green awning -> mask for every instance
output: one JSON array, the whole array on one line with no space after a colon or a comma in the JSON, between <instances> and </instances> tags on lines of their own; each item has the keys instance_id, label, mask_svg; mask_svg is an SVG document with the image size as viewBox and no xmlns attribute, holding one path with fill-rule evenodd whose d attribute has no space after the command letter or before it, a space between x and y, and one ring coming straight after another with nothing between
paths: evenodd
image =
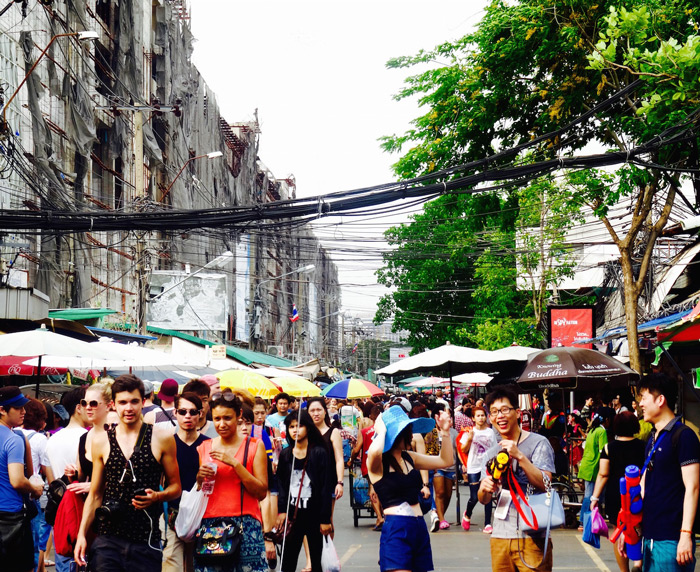
<instances>
[{"instance_id":1,"label":"green awning","mask_svg":"<svg viewBox=\"0 0 700 572\"><path fill-rule=\"evenodd\" d=\"M231 346L226 346L226 355L246 365L253 363L257 363L272 366L281 366L286 367L296 365L294 361L269 355L265 353ZM201 345L206 346L221 345L211 341L196 337L179 331L151 326L147 326L147 330L154 333L178 338Z\"/></svg>"},{"instance_id":2,"label":"green awning","mask_svg":"<svg viewBox=\"0 0 700 572\"><path fill-rule=\"evenodd\" d=\"M50 318L58 318L78 321L83 320L98 319L108 315L116 314L118 311L107 308L71 308L69 309L64 309L50 310L48 316Z\"/></svg>"}]
</instances>

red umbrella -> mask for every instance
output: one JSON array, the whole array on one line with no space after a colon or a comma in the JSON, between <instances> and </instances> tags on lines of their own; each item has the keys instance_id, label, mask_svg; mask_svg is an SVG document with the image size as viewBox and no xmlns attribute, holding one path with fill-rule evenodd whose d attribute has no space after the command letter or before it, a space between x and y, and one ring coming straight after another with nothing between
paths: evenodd
<instances>
[{"instance_id":1,"label":"red umbrella","mask_svg":"<svg viewBox=\"0 0 700 572\"><path fill-rule=\"evenodd\" d=\"M18 375L23 376L32 376L36 374L36 367L24 363L32 358L28 356L11 356L0 356L0 376ZM67 368L49 367L41 367L41 375L56 375L66 373Z\"/></svg>"}]
</instances>

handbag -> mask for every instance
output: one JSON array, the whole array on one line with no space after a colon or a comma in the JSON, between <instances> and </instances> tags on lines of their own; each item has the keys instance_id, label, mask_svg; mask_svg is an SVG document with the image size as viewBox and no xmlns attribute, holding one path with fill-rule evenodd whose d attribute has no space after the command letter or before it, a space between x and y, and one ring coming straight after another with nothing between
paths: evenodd
<instances>
[{"instance_id":1,"label":"handbag","mask_svg":"<svg viewBox=\"0 0 700 572\"><path fill-rule=\"evenodd\" d=\"M307 462L308 460L308 454L303 467L299 490L295 504L295 508L293 516L290 518L288 514L281 530L274 528L269 532L264 534L264 539L271 541L276 545L281 546L284 542L287 535L291 532L293 525L298 513L299 502L301 497L301 493L303 486Z\"/></svg>"},{"instance_id":2,"label":"handbag","mask_svg":"<svg viewBox=\"0 0 700 572\"><path fill-rule=\"evenodd\" d=\"M212 520L209 524L199 526L195 536L195 543L194 556L198 563L215 566L232 566L236 564L239 558L243 532L242 524L238 524L230 518L223 517ZM250 438L246 438L243 465L247 468L248 453ZM241 480L241 518L243 515L243 506L244 486Z\"/></svg>"}]
</instances>

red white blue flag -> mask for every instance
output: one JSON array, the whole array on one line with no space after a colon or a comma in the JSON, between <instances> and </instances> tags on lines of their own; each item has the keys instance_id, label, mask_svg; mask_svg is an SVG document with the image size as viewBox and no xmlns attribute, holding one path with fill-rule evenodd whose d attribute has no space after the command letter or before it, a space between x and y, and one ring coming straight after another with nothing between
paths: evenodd
<instances>
[{"instance_id":1,"label":"red white blue flag","mask_svg":"<svg viewBox=\"0 0 700 572\"><path fill-rule=\"evenodd\" d=\"M296 304L293 304L292 316L289 318L291 322L295 322L300 319L299 318L298 310L297 309Z\"/></svg>"},{"instance_id":2,"label":"red white blue flag","mask_svg":"<svg viewBox=\"0 0 700 572\"><path fill-rule=\"evenodd\" d=\"M353 354L357 351L359 344L359 342L356 342L352 350L352 354Z\"/></svg>"}]
</instances>

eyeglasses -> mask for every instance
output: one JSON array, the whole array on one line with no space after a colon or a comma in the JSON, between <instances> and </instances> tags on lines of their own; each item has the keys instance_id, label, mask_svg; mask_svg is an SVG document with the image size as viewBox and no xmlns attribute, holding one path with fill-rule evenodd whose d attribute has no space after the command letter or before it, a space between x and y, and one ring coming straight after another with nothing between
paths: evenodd
<instances>
[{"instance_id":1,"label":"eyeglasses","mask_svg":"<svg viewBox=\"0 0 700 572\"><path fill-rule=\"evenodd\" d=\"M500 412L503 416L507 415L516 408L513 407L503 406L499 409L494 408L490 409L490 414L491 416L495 416Z\"/></svg>"},{"instance_id":2,"label":"eyeglasses","mask_svg":"<svg viewBox=\"0 0 700 572\"><path fill-rule=\"evenodd\" d=\"M199 415L200 411L199 409L187 409L181 408L183 409L177 409L176 412L178 415L185 416L189 413L189 415L194 417L195 416Z\"/></svg>"},{"instance_id":3,"label":"eyeglasses","mask_svg":"<svg viewBox=\"0 0 700 572\"><path fill-rule=\"evenodd\" d=\"M211 397L211 401L214 401L222 399L226 401L233 401L236 396L237 395L230 391L223 391L225 392L220 392L214 393Z\"/></svg>"},{"instance_id":4,"label":"eyeglasses","mask_svg":"<svg viewBox=\"0 0 700 572\"><path fill-rule=\"evenodd\" d=\"M87 407L96 408L101 403L96 400L89 401L89 402L84 399L80 401L80 405L83 407Z\"/></svg>"}]
</instances>

